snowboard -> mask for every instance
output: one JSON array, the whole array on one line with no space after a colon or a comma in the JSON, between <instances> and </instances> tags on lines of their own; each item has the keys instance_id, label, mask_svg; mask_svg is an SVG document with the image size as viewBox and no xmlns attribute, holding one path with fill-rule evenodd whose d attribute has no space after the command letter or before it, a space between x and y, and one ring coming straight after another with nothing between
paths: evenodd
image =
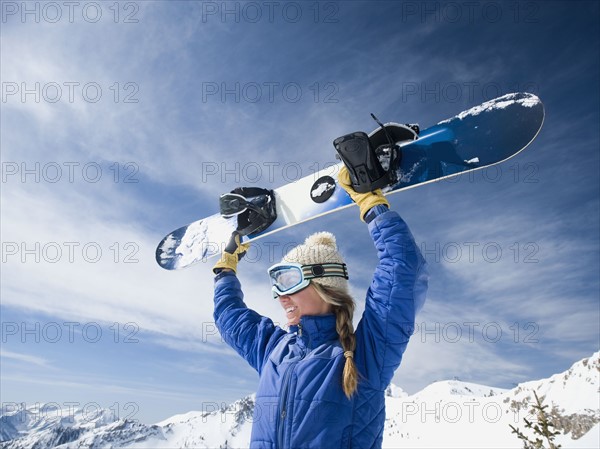
<instances>
[{"instance_id":1,"label":"snowboard","mask_svg":"<svg viewBox=\"0 0 600 449\"><path fill-rule=\"evenodd\" d=\"M537 96L527 93L511 93L483 103L421 131L418 136L407 133L408 127L397 123L385 123L386 132L380 127L368 135L375 149L378 143L385 143L388 134L394 139L404 139L398 142L401 158L397 170L395 183L384 188L383 192L387 195L503 162L525 149L535 138L541 129L544 119L544 106ZM285 228L338 211L354 204L349 196L337 183L337 174L344 163L337 164L278 188L274 190L277 219L262 233L243 237L243 242L252 241L279 231ZM237 226L237 217L224 218L218 213L177 229L161 240L156 250L156 261L163 269L176 270L190 266L220 254ZM379 161L385 166L385 155Z\"/></svg>"}]
</instances>

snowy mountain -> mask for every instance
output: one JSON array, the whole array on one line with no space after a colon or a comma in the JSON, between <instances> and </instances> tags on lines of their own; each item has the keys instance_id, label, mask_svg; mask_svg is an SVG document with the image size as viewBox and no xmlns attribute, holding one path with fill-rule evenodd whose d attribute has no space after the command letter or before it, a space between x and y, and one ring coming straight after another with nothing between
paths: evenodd
<instances>
[{"instance_id":1,"label":"snowy mountain","mask_svg":"<svg viewBox=\"0 0 600 449\"><path fill-rule=\"evenodd\" d=\"M23 448L42 449L57 447L65 448L82 447L123 447L149 437L161 438L161 429L156 426L149 426L130 420L118 420L113 411L95 408L75 409L70 413L65 413L65 409L51 404L38 404L32 407L4 412L0 417L0 449L19 449Z\"/></svg>"},{"instance_id":2,"label":"snowy mountain","mask_svg":"<svg viewBox=\"0 0 600 449\"><path fill-rule=\"evenodd\" d=\"M515 389L507 390L458 381L443 381L432 384L414 395L409 395L400 388L392 385L386 391L387 416L383 446L388 448L521 448L522 444L510 430L509 424L524 430L523 418L533 419L530 413L533 391L549 406L548 410L561 433L556 440L564 448L600 448L600 351L593 355L574 364L569 370L546 379L519 384ZM174 416L154 425L147 425L128 419L119 419L109 410L74 410L67 416L53 415L51 405L4 411L0 416L0 449L81 448L248 448L253 416L254 396L249 396L221 409L209 413L193 412Z\"/></svg>"}]
</instances>

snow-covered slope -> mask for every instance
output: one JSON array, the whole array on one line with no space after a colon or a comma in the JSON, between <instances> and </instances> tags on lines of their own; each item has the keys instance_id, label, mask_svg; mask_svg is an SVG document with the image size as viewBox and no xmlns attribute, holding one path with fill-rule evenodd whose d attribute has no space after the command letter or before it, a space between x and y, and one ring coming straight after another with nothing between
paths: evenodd
<instances>
[{"instance_id":1,"label":"snow-covered slope","mask_svg":"<svg viewBox=\"0 0 600 449\"><path fill-rule=\"evenodd\" d=\"M383 446L390 448L479 448L486 447L521 448L522 444L511 431L509 425L520 428L533 439L533 435L525 432L523 419L535 420L535 416L531 414L531 405L534 401L533 390L537 393L558 425L557 429L563 433L555 440L565 448L600 448L600 393L599 389L600 351L590 357L578 362L565 372L546 379L522 383L510 391L457 381L445 381L432 384L414 395L398 400L387 400L387 419Z\"/></svg>"},{"instance_id":2,"label":"snow-covered slope","mask_svg":"<svg viewBox=\"0 0 600 449\"><path fill-rule=\"evenodd\" d=\"M567 371L545 379L523 383L511 390L507 390L458 381L443 381L432 384L414 395L407 395L401 388L391 385L386 392L387 415L383 446L389 448L521 448L523 443L511 432L509 424L524 430L523 418L534 419L530 413L534 390L547 406L560 433L556 441L564 448L600 448L600 351L590 357L577 362ZM0 449L47 448L194 448L248 448L255 397L251 396L235 402L226 408L209 413L191 412L175 416L154 425L147 425L125 419L118 420L110 411L96 410L91 415L89 411L77 410L68 416L54 417L35 408L6 412L0 415Z\"/></svg>"}]
</instances>

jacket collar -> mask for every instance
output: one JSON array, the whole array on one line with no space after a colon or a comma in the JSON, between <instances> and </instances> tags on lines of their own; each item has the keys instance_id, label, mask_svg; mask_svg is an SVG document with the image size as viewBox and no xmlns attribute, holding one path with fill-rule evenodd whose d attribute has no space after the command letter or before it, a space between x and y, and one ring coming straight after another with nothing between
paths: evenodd
<instances>
[{"instance_id":1,"label":"jacket collar","mask_svg":"<svg viewBox=\"0 0 600 449\"><path fill-rule=\"evenodd\" d=\"M336 316L333 314L325 314L327 315L311 316L303 316L300 320L300 324L290 326L289 331L297 334L298 341L309 349L313 349L322 344L332 340L337 340L339 337L336 328Z\"/></svg>"}]
</instances>

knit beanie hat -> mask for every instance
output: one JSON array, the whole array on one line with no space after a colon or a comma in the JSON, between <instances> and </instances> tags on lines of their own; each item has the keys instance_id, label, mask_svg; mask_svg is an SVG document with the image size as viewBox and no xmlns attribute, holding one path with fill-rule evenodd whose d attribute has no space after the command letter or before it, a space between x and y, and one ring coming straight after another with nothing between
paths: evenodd
<instances>
[{"instance_id":1,"label":"knit beanie hat","mask_svg":"<svg viewBox=\"0 0 600 449\"><path fill-rule=\"evenodd\" d=\"M333 263L344 264L344 260L338 251L335 236L329 232L317 232L307 237L304 243L295 247L286 254L283 258L282 262L289 262L298 263L302 265L310 265L324 263ZM311 281L326 287L329 287L347 291L348 287L348 280L342 277L332 276L325 276L311 279Z\"/></svg>"}]
</instances>

